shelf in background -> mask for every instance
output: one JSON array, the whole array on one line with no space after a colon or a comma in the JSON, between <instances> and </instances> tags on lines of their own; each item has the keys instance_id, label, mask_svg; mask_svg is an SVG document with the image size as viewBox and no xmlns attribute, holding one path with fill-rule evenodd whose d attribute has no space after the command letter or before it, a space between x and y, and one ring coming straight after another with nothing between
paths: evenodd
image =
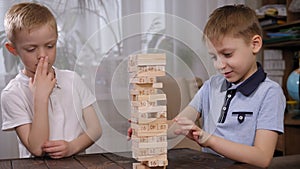
<instances>
[{"instance_id":1,"label":"shelf in background","mask_svg":"<svg viewBox=\"0 0 300 169\"><path fill-rule=\"evenodd\" d=\"M297 34L291 34L291 36L274 37L270 38L265 38L264 41L264 47L269 48L292 48L299 47L300 45L300 34L296 33ZM266 37L267 32L279 32L285 29L289 29L294 28L297 32L297 28L298 30L300 26L300 20L298 20L296 21L290 22L286 24L280 25L276 25L264 27L263 30L265 33L264 37L265 36Z\"/></svg>"},{"instance_id":2,"label":"shelf in background","mask_svg":"<svg viewBox=\"0 0 300 169\"><path fill-rule=\"evenodd\" d=\"M279 25L266 26L264 27L263 28L264 31L268 31L282 29L289 28L295 26L300 26L300 20L295 20L297 21L290 22L285 24Z\"/></svg>"},{"instance_id":3,"label":"shelf in background","mask_svg":"<svg viewBox=\"0 0 300 169\"><path fill-rule=\"evenodd\" d=\"M271 43L264 43L264 47L267 48L292 48L299 47L300 45L300 38L295 39L286 41L283 41Z\"/></svg>"}]
</instances>

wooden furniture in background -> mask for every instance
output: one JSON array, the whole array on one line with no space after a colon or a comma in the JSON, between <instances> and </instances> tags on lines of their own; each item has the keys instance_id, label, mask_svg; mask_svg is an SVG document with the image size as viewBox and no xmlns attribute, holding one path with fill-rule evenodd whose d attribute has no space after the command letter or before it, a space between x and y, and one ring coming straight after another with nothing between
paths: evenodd
<instances>
[{"instance_id":1,"label":"wooden furniture in background","mask_svg":"<svg viewBox=\"0 0 300 169\"><path fill-rule=\"evenodd\" d=\"M292 113L287 113L285 116L285 123L284 121L285 127L285 133L279 137L277 145L277 150L282 152L284 154L282 155L287 155L300 154L300 146L299 142L300 138L300 119L294 117L299 115L300 115L300 114Z\"/></svg>"},{"instance_id":2,"label":"wooden furniture in background","mask_svg":"<svg viewBox=\"0 0 300 169\"><path fill-rule=\"evenodd\" d=\"M284 74L282 80L282 87L287 100L291 100L291 98L288 94L286 86L287 79L291 72L300 66L298 58L295 58L295 52L300 51L300 38L288 39L284 41L275 41L271 43L265 43L263 46L264 49L278 49L282 50L283 54L283 59L285 62L285 67ZM285 133L279 136L277 147L276 149L284 155L296 154L300 154L300 119L295 119L291 118L296 114L290 112L285 114L285 119L284 123L285 129ZM263 0L262 5L275 4L285 4L287 9L287 15L286 24L280 25L275 25L263 27L264 34L264 39L266 39L266 32L278 32L279 30L292 28L295 27L300 27L300 13L294 13L289 11L288 8L292 1L293 0Z\"/></svg>"}]
</instances>

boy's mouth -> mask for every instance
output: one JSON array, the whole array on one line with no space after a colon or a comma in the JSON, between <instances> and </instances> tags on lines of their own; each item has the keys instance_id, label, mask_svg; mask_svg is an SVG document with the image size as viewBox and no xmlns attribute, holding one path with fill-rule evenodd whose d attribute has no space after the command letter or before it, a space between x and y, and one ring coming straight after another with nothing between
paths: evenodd
<instances>
[{"instance_id":1,"label":"boy's mouth","mask_svg":"<svg viewBox=\"0 0 300 169\"><path fill-rule=\"evenodd\" d=\"M225 78L230 78L232 73L232 71L228 71L230 72L224 72L223 74Z\"/></svg>"}]
</instances>

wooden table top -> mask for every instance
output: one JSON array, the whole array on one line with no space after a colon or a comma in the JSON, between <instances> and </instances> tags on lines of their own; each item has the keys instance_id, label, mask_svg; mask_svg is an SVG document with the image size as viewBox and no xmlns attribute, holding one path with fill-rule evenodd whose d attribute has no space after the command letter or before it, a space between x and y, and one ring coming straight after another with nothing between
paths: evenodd
<instances>
[{"instance_id":1,"label":"wooden table top","mask_svg":"<svg viewBox=\"0 0 300 169\"><path fill-rule=\"evenodd\" d=\"M0 169L66 169L97 169L132 169L132 163L137 162L133 159L128 157L129 153L127 153L127 157L121 154L105 153L97 154L79 155L67 158L56 160L48 158L39 158L17 159L10 159L0 160ZM210 168L247 169L255 169L258 168L247 164L236 163L228 159L219 157L211 154L203 153L195 150L187 149L173 149L168 151L168 159L169 165L166 167L169 169L179 169L206 168ZM300 155L294 155L296 156L275 157L270 168L276 169L279 168L287 168L291 169L300 167Z\"/></svg>"}]
</instances>

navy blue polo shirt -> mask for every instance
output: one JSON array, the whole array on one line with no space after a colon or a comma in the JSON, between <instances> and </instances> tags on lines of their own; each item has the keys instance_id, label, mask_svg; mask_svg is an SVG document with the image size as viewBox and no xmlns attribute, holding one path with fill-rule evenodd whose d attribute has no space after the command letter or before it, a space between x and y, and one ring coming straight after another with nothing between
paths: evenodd
<instances>
[{"instance_id":1,"label":"navy blue polo shirt","mask_svg":"<svg viewBox=\"0 0 300 169\"><path fill-rule=\"evenodd\" d=\"M286 104L286 99L283 93L281 86L277 83L269 79L260 64L258 62L258 70L250 77L243 82L237 85L230 83L220 74L212 76L209 80L206 81L191 101L189 105L193 107L199 112L200 112L202 117L203 129L207 132L231 141L252 146L254 145L255 133L257 129L262 129L275 131L279 133L283 133L283 128L284 112ZM215 153L210 149L205 147L202 151Z\"/></svg>"}]
</instances>

